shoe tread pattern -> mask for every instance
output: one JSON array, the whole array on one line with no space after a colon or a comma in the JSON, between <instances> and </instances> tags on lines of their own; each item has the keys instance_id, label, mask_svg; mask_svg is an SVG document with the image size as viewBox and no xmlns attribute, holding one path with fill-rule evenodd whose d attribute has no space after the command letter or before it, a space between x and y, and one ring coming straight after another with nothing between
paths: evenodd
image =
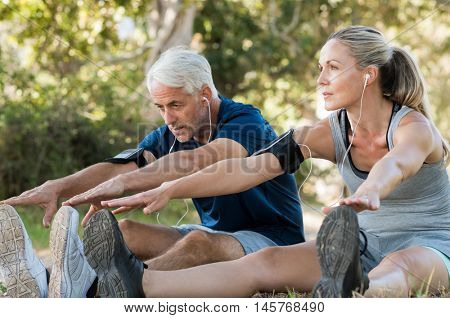
<instances>
[{"instance_id":1,"label":"shoe tread pattern","mask_svg":"<svg viewBox=\"0 0 450 318\"><path fill-rule=\"evenodd\" d=\"M62 209L56 214L52 224L50 235L50 248L53 261L52 272L51 270L49 289L49 297L53 298L70 297L67 293L71 288L70 283L70 279L63 279L64 271L64 262L68 241L70 222L70 213L67 209Z\"/></svg>"},{"instance_id":2,"label":"shoe tread pattern","mask_svg":"<svg viewBox=\"0 0 450 318\"><path fill-rule=\"evenodd\" d=\"M108 211L102 210L93 216L86 227L83 241L85 250L85 254L89 264L95 271L99 277L98 286L98 295L102 298L110 297L117 298L129 297L127 291L128 289L122 276L114 265L113 261L116 245L123 244L120 235L114 235L114 231L120 231L114 216L110 215ZM113 227L117 227L116 229L112 230Z\"/></svg>"},{"instance_id":3,"label":"shoe tread pattern","mask_svg":"<svg viewBox=\"0 0 450 318\"><path fill-rule=\"evenodd\" d=\"M22 298L35 298L40 297L40 291L36 280L31 274L27 267L25 252L25 240L24 229L17 213L12 207L4 205L0 205L0 270L3 274L5 280L6 294L7 297Z\"/></svg>"},{"instance_id":4,"label":"shoe tread pattern","mask_svg":"<svg viewBox=\"0 0 450 318\"><path fill-rule=\"evenodd\" d=\"M340 207L334 210L325 218L317 236L316 242L322 276L320 281L315 287L313 291L313 297L335 298L346 297L349 295L343 295L343 288L345 276L350 265L353 260L353 253L354 249L359 247L359 228L356 214L349 208Z\"/></svg>"}]
</instances>

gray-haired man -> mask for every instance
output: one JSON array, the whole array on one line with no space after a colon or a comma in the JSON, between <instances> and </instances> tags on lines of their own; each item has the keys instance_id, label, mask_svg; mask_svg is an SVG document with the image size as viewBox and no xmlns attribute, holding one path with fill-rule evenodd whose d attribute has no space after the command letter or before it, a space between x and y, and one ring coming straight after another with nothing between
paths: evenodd
<instances>
[{"instance_id":1,"label":"gray-haired man","mask_svg":"<svg viewBox=\"0 0 450 318\"><path fill-rule=\"evenodd\" d=\"M99 233L97 229L112 226L114 222L99 218L88 219L100 209L102 200L118 197L127 192L137 192L158 187L164 182L177 179L198 171L220 160L232 158L242 158L250 155L275 139L276 135L272 128L264 119L257 108L219 96L213 82L210 66L206 59L197 53L181 48L173 48L164 53L148 72L147 83L154 104L159 110L166 124L147 135L139 144L139 149L128 156L119 156L109 162L97 164L71 176L49 182L18 197L3 202L14 205L38 204L46 206L44 224L48 225L55 210L58 197L69 197L78 194L63 204L68 205L91 203L91 208L83 221L87 226L85 233L85 253L98 275L100 286L108 285L108 280L119 278L120 283L129 284L120 280L120 269L112 263L106 269L100 264L114 253L114 249L105 237L92 238ZM214 262L236 259L265 247L279 245L289 245L304 241L302 217L295 181L292 175L285 174L241 193L225 196L193 199L201 220L202 225L185 225L178 227L144 224L128 220L121 220L118 225L131 254L142 260L148 260L147 265L153 269L166 270L179 269ZM122 294L120 290L130 290L119 285L118 289L100 288L100 297L135 296L139 294ZM129 270L133 270L137 263L130 258ZM117 277L108 277L107 272L118 272Z\"/></svg>"}]
</instances>

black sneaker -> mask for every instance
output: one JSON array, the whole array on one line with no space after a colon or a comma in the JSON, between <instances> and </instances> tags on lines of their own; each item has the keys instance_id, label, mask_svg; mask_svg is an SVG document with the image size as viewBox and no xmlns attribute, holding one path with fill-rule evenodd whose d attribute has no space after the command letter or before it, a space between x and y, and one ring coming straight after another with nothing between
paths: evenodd
<instances>
[{"instance_id":1,"label":"black sneaker","mask_svg":"<svg viewBox=\"0 0 450 318\"><path fill-rule=\"evenodd\" d=\"M349 206L341 206L334 209L324 220L318 234L316 243L319 259L321 271L321 278L314 288L311 297L333 298L352 297L354 292L362 293L368 288L368 278L363 273L360 261L359 240L359 227L356 214Z\"/></svg>"},{"instance_id":2,"label":"black sneaker","mask_svg":"<svg viewBox=\"0 0 450 318\"><path fill-rule=\"evenodd\" d=\"M102 210L93 215L89 220L85 229L83 241L85 254L88 262L97 274L98 278L98 297L127 298L134 298L145 297L142 286L142 280L145 264L136 258L133 253L129 250L125 243L117 221L110 211Z\"/></svg>"}]
</instances>

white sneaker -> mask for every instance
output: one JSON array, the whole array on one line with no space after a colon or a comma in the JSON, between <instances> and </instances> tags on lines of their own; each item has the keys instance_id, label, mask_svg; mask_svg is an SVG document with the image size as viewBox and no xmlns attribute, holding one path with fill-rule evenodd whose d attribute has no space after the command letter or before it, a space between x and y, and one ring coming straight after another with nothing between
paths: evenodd
<instances>
[{"instance_id":1,"label":"white sneaker","mask_svg":"<svg viewBox=\"0 0 450 318\"><path fill-rule=\"evenodd\" d=\"M71 207L63 206L59 210L55 216L51 227L50 238L50 247L53 260L53 264L51 272L49 288L49 297L76 298L85 298L88 291L97 275L87 262L83 250L83 245L78 235L78 228L79 216L77 211Z\"/></svg>"},{"instance_id":2,"label":"white sneaker","mask_svg":"<svg viewBox=\"0 0 450 318\"><path fill-rule=\"evenodd\" d=\"M46 269L42 262L36 255L33 250L31 241L26 231L23 223L16 211L12 206L6 205L0 205L0 271L6 290L5 296L12 297L28 298L47 297L48 288L47 285L47 276Z\"/></svg>"}]
</instances>

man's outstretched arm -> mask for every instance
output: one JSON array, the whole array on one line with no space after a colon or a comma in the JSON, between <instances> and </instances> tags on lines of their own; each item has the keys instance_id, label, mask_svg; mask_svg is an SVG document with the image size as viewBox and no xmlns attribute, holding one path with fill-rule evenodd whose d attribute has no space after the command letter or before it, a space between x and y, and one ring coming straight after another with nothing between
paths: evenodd
<instances>
[{"instance_id":1,"label":"man's outstretched arm","mask_svg":"<svg viewBox=\"0 0 450 318\"><path fill-rule=\"evenodd\" d=\"M220 138L204 146L192 150L175 152L162 157L145 167L138 170L123 174L109 180L88 191L78 195L70 199L63 203L65 205L76 205L86 203L90 203L94 206L83 221L84 224L90 216L101 206L100 201L118 197L122 195L126 192L138 192L158 187L164 182L174 180L194 173L212 164L225 159L238 158L243 158L247 156L248 152L242 145L235 141L225 138Z\"/></svg>"},{"instance_id":2,"label":"man's outstretched arm","mask_svg":"<svg viewBox=\"0 0 450 318\"><path fill-rule=\"evenodd\" d=\"M7 199L0 202L1 204L18 205L38 205L44 208L45 212L43 223L45 227L49 226L53 216L57 212L58 198L68 198L83 192L95 186L118 175L132 171L137 170L137 166L133 161L126 164L116 164L103 162L95 164L73 174L59 179L50 180L39 186L30 190L24 192L18 196ZM147 161L154 161L153 155L149 152L145 154Z\"/></svg>"}]
</instances>

